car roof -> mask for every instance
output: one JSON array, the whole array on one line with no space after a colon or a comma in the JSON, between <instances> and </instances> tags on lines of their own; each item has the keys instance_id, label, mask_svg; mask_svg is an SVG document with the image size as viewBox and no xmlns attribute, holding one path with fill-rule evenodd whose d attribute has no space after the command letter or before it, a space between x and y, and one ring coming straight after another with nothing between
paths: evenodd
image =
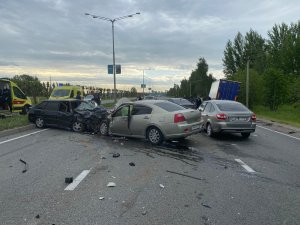
<instances>
[{"instance_id":1,"label":"car roof","mask_svg":"<svg viewBox=\"0 0 300 225\"><path fill-rule=\"evenodd\" d=\"M204 102L220 103L234 103L241 104L241 103L236 101L230 100L208 100Z\"/></svg>"},{"instance_id":2,"label":"car roof","mask_svg":"<svg viewBox=\"0 0 300 225\"><path fill-rule=\"evenodd\" d=\"M48 99L43 101L52 101L56 102L67 101L82 101L84 100L74 99Z\"/></svg>"}]
</instances>

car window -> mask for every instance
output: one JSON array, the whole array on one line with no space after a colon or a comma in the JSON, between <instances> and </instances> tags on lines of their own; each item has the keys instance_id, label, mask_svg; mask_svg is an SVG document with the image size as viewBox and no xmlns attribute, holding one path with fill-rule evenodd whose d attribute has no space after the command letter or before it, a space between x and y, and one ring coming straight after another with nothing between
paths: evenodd
<instances>
[{"instance_id":1,"label":"car window","mask_svg":"<svg viewBox=\"0 0 300 225\"><path fill-rule=\"evenodd\" d=\"M45 101L35 106L36 109L44 109L47 104L47 101Z\"/></svg>"},{"instance_id":2,"label":"car window","mask_svg":"<svg viewBox=\"0 0 300 225\"><path fill-rule=\"evenodd\" d=\"M14 94L17 98L26 99L26 97L20 89L16 87L13 87Z\"/></svg>"},{"instance_id":3,"label":"car window","mask_svg":"<svg viewBox=\"0 0 300 225\"><path fill-rule=\"evenodd\" d=\"M185 108L179 105L169 102L160 102L153 104L155 105L165 110L165 111L172 112L182 110L186 109Z\"/></svg>"},{"instance_id":4,"label":"car window","mask_svg":"<svg viewBox=\"0 0 300 225\"><path fill-rule=\"evenodd\" d=\"M212 104L209 102L208 102L205 107L204 110L205 114L206 113L210 112L210 109Z\"/></svg>"},{"instance_id":5,"label":"car window","mask_svg":"<svg viewBox=\"0 0 300 225\"><path fill-rule=\"evenodd\" d=\"M218 108L222 111L232 111L241 112L245 112L249 111L247 107L246 107L240 103L236 102L228 103L229 102L225 102L223 103L218 103L216 104Z\"/></svg>"},{"instance_id":6,"label":"car window","mask_svg":"<svg viewBox=\"0 0 300 225\"><path fill-rule=\"evenodd\" d=\"M58 111L59 107L59 102L48 102L48 103L45 108L46 110L53 111Z\"/></svg>"},{"instance_id":7,"label":"car window","mask_svg":"<svg viewBox=\"0 0 300 225\"><path fill-rule=\"evenodd\" d=\"M69 90L57 89L59 90L54 90L52 94L51 95L51 96L56 97L60 97L69 96L70 90Z\"/></svg>"},{"instance_id":8,"label":"car window","mask_svg":"<svg viewBox=\"0 0 300 225\"><path fill-rule=\"evenodd\" d=\"M61 102L59 106L59 111L62 112L70 112L69 106L68 102Z\"/></svg>"},{"instance_id":9,"label":"car window","mask_svg":"<svg viewBox=\"0 0 300 225\"><path fill-rule=\"evenodd\" d=\"M146 106L140 105L134 105L132 111L132 115L138 115L151 114L152 110L152 108Z\"/></svg>"},{"instance_id":10,"label":"car window","mask_svg":"<svg viewBox=\"0 0 300 225\"><path fill-rule=\"evenodd\" d=\"M209 111L211 113L215 111L215 108L212 103Z\"/></svg>"},{"instance_id":11,"label":"car window","mask_svg":"<svg viewBox=\"0 0 300 225\"><path fill-rule=\"evenodd\" d=\"M129 105L125 106L117 110L116 113L115 112L113 116L115 117L119 117L128 116L129 114L129 106L127 106Z\"/></svg>"},{"instance_id":12,"label":"car window","mask_svg":"<svg viewBox=\"0 0 300 225\"><path fill-rule=\"evenodd\" d=\"M78 103L81 103L74 109L79 110L92 110L96 107L94 105L88 102L82 101L80 102L79 100Z\"/></svg>"}]
</instances>

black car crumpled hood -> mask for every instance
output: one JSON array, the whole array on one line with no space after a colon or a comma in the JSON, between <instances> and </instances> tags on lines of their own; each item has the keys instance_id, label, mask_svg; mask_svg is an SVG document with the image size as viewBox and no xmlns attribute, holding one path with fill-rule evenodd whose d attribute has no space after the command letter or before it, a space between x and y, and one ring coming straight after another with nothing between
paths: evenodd
<instances>
[{"instance_id":1,"label":"black car crumpled hood","mask_svg":"<svg viewBox=\"0 0 300 225\"><path fill-rule=\"evenodd\" d=\"M74 110L75 119L81 122L85 125L87 130L89 130L98 131L98 127L99 127L102 120L106 119L108 112L105 108L100 108L98 107L92 110Z\"/></svg>"}]
</instances>

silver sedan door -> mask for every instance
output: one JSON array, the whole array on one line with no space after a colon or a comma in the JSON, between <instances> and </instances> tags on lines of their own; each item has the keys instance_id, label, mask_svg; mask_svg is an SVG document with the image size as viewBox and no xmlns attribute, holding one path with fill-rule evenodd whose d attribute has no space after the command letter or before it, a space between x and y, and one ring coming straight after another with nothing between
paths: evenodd
<instances>
[{"instance_id":1,"label":"silver sedan door","mask_svg":"<svg viewBox=\"0 0 300 225\"><path fill-rule=\"evenodd\" d=\"M112 117L110 125L110 129L112 133L112 134L121 135L126 135L124 136L130 135L129 126L129 120L130 108L132 108L132 105L125 105L121 107L118 110L112 114Z\"/></svg>"},{"instance_id":2,"label":"silver sedan door","mask_svg":"<svg viewBox=\"0 0 300 225\"><path fill-rule=\"evenodd\" d=\"M151 116L152 108L149 107L144 105L134 105L130 119L130 125L129 127L132 135L137 136L145 136L145 132L146 128L151 121Z\"/></svg>"}]
</instances>

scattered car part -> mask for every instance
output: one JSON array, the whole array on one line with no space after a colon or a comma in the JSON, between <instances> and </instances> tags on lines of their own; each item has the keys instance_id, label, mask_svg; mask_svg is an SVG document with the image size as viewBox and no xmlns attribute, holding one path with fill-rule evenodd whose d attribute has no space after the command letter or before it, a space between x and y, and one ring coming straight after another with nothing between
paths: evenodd
<instances>
[{"instance_id":1,"label":"scattered car part","mask_svg":"<svg viewBox=\"0 0 300 225\"><path fill-rule=\"evenodd\" d=\"M23 173L27 172L28 166L27 162L23 161L25 160L20 159L19 161L23 163L25 167L23 171L21 172Z\"/></svg>"},{"instance_id":2,"label":"scattered car part","mask_svg":"<svg viewBox=\"0 0 300 225\"><path fill-rule=\"evenodd\" d=\"M65 179L65 183L69 184L73 182L73 177L66 177Z\"/></svg>"},{"instance_id":3,"label":"scattered car part","mask_svg":"<svg viewBox=\"0 0 300 225\"><path fill-rule=\"evenodd\" d=\"M115 187L116 185L117 184L113 182L109 182L107 185L107 187Z\"/></svg>"}]
</instances>

